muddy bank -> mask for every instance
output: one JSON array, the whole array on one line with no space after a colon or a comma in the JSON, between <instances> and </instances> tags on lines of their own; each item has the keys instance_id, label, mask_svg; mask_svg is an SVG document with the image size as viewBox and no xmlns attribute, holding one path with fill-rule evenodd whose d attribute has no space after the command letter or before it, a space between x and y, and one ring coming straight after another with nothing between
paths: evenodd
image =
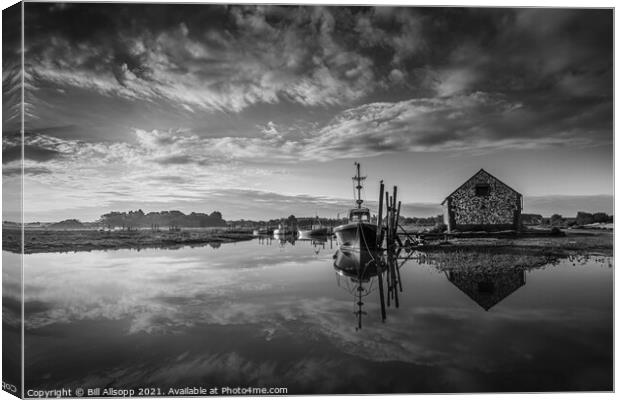
<instances>
[{"instance_id":1,"label":"muddy bank","mask_svg":"<svg viewBox=\"0 0 620 400\"><path fill-rule=\"evenodd\" d=\"M126 249L161 248L176 248L184 246L199 246L210 245L217 248L221 243L233 242L252 239L252 235L247 233L219 231L215 230L197 230L172 232L166 231L155 232L150 230L102 232L95 230L24 230L24 253L65 252ZM3 229L2 241L4 250L19 253L21 232L17 229L8 229Z\"/></svg>"}]
</instances>

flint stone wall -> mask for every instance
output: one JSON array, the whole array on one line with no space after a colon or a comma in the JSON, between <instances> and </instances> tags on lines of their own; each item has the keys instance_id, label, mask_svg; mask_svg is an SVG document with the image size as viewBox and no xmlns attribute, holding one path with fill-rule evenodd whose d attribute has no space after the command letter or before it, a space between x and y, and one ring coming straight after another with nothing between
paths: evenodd
<instances>
[{"instance_id":1,"label":"flint stone wall","mask_svg":"<svg viewBox=\"0 0 620 400\"><path fill-rule=\"evenodd\" d=\"M446 200L444 204L444 219L450 230L456 229L463 230L481 230L518 229L520 224L521 200L521 195L504 184L482 169L478 174L471 178L451 195ZM489 184L489 194L481 196L476 195L476 187L480 184Z\"/></svg>"}]
</instances>

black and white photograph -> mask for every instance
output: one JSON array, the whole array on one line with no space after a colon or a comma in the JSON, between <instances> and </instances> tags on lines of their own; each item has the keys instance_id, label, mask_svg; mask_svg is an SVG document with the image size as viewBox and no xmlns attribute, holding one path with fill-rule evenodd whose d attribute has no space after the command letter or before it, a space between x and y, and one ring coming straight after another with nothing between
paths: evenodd
<instances>
[{"instance_id":1,"label":"black and white photograph","mask_svg":"<svg viewBox=\"0 0 620 400\"><path fill-rule=\"evenodd\" d=\"M531 7L403 5L271 4L24 1L2 11L2 390L20 398L163 397L601 392L614 391L614 9L610 7Z\"/></svg>"}]
</instances>

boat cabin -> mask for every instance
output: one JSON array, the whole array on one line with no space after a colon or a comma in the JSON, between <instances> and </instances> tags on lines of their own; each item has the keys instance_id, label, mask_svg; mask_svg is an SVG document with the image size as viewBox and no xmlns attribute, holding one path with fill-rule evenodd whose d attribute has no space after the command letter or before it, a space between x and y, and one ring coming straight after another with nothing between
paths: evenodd
<instances>
[{"instance_id":1,"label":"boat cabin","mask_svg":"<svg viewBox=\"0 0 620 400\"><path fill-rule=\"evenodd\" d=\"M356 209L351 209L349 216L349 223L356 222L370 222L370 212L368 208L360 208Z\"/></svg>"}]
</instances>

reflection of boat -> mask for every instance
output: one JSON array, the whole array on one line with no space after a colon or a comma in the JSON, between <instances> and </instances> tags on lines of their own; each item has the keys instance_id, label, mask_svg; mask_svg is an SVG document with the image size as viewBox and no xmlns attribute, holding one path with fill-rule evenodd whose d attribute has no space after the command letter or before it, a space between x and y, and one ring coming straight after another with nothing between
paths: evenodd
<instances>
[{"instance_id":1,"label":"reflection of boat","mask_svg":"<svg viewBox=\"0 0 620 400\"><path fill-rule=\"evenodd\" d=\"M279 241L282 246L286 244L288 242L294 245L297 238L296 235L290 232L286 233L275 233L275 230L273 235L274 239Z\"/></svg>"},{"instance_id":2,"label":"reflection of boat","mask_svg":"<svg viewBox=\"0 0 620 400\"><path fill-rule=\"evenodd\" d=\"M339 248L334 255L334 267L339 277L338 281L338 285L343 287L353 295L355 304L358 308L353 312L357 316L358 324L357 329L362 329L362 316L367 314L362 309L364 302L361 300L379 287L379 291L381 306L382 319L385 320L385 300L384 296L382 275L388 268L383 256L382 252L361 250L362 251L349 251ZM378 277L378 285L373 285L372 280L374 277ZM347 277L344 287L341 282L340 277Z\"/></svg>"},{"instance_id":3,"label":"reflection of boat","mask_svg":"<svg viewBox=\"0 0 620 400\"><path fill-rule=\"evenodd\" d=\"M460 271L452 271L446 272L447 279L479 305L486 311L487 311L513 293L522 286L525 286L525 272L522 270L515 269L511 270L486 272Z\"/></svg>"},{"instance_id":4,"label":"reflection of boat","mask_svg":"<svg viewBox=\"0 0 620 400\"><path fill-rule=\"evenodd\" d=\"M370 209L361 207L363 201L361 198L362 181L365 177L360 176L360 164L356 162L357 173L353 180L357 182L355 188L357 191L356 208L350 210L348 223L334 228L334 234L336 235L338 246L356 249L367 249L369 250L377 248L377 226L371 223L370 219Z\"/></svg>"},{"instance_id":5,"label":"reflection of boat","mask_svg":"<svg viewBox=\"0 0 620 400\"><path fill-rule=\"evenodd\" d=\"M379 271L385 270L385 263L382 262L382 256L381 252L375 251L350 251L338 249L334 256L334 266L338 274L342 276L346 276L350 278L355 282L368 282L370 278L377 275Z\"/></svg>"}]
</instances>

